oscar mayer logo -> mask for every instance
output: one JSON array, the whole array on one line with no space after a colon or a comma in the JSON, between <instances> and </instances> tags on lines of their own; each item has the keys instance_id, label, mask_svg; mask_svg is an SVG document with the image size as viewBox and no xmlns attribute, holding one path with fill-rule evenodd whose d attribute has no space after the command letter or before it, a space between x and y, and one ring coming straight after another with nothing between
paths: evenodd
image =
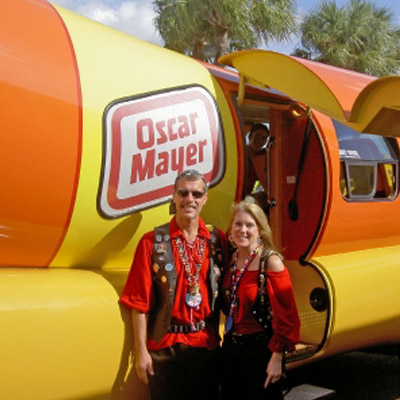
<instances>
[{"instance_id":1,"label":"oscar mayer logo","mask_svg":"<svg viewBox=\"0 0 400 400\"><path fill-rule=\"evenodd\" d=\"M99 199L100 210L105 216L114 218L167 202L172 196L174 180L179 173L186 169L196 169L203 174L211 186L221 179L224 169L224 156L223 133L217 106L212 96L204 87L192 86L162 92L152 93L139 97L121 100L110 105L105 112L104 121L105 146L103 164L103 173Z\"/></svg>"}]
</instances>

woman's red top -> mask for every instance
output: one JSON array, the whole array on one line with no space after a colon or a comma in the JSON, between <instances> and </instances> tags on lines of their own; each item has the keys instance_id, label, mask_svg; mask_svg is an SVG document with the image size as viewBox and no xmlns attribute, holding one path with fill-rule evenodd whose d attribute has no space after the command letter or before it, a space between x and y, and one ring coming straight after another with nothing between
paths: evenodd
<instances>
[{"instance_id":1,"label":"woman's red top","mask_svg":"<svg viewBox=\"0 0 400 400\"><path fill-rule=\"evenodd\" d=\"M274 352L282 352L286 350L291 351L295 349L295 344L299 342L300 322L296 305L289 273L286 267L283 271L277 272L267 271L267 288L273 315L273 334L270 340L269 345L270 350ZM234 332L241 334L250 334L263 331L263 329L250 311L255 303L258 292L258 271L247 271L243 275L238 289L239 305L237 310L234 314ZM230 271L227 271L224 278L223 289L226 289L229 283Z\"/></svg>"}]
</instances>

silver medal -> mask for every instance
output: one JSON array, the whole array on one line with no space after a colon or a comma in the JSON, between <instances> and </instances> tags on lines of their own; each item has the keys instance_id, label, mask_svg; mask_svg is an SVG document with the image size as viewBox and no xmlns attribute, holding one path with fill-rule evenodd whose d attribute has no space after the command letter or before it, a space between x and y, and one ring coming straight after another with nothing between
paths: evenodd
<instances>
[{"instance_id":1,"label":"silver medal","mask_svg":"<svg viewBox=\"0 0 400 400\"><path fill-rule=\"evenodd\" d=\"M187 293L185 297L186 304L190 307L194 308L198 307L201 303L202 301L202 297L200 293L193 294Z\"/></svg>"}]
</instances>

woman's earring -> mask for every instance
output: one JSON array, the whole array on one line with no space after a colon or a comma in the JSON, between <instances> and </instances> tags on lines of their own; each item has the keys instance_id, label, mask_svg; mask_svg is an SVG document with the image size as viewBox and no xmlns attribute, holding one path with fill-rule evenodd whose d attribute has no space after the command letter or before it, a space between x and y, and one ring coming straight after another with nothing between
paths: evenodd
<instances>
[{"instance_id":1,"label":"woman's earring","mask_svg":"<svg viewBox=\"0 0 400 400\"><path fill-rule=\"evenodd\" d=\"M231 245L236 248L236 246L234 242L233 237L232 235L229 235L228 239Z\"/></svg>"}]
</instances>

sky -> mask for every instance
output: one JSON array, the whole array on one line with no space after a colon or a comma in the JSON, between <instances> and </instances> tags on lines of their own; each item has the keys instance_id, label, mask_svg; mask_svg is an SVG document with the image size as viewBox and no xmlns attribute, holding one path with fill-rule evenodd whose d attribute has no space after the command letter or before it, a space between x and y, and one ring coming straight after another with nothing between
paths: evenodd
<instances>
[{"instance_id":1,"label":"sky","mask_svg":"<svg viewBox=\"0 0 400 400\"><path fill-rule=\"evenodd\" d=\"M154 13L152 4L152 0L51 0L56 4L107 25L134 36L140 39L160 45L163 45L163 41L153 26ZM290 54L300 43L298 37L292 37L291 41L287 43L278 43L270 42L265 48L287 54ZM396 25L400 25L400 0L370 0L378 6L390 8L394 15L393 21ZM309 13L322 0L297 0L297 8L299 16ZM336 0L336 3L340 6L347 4L349 0Z\"/></svg>"}]
</instances>

